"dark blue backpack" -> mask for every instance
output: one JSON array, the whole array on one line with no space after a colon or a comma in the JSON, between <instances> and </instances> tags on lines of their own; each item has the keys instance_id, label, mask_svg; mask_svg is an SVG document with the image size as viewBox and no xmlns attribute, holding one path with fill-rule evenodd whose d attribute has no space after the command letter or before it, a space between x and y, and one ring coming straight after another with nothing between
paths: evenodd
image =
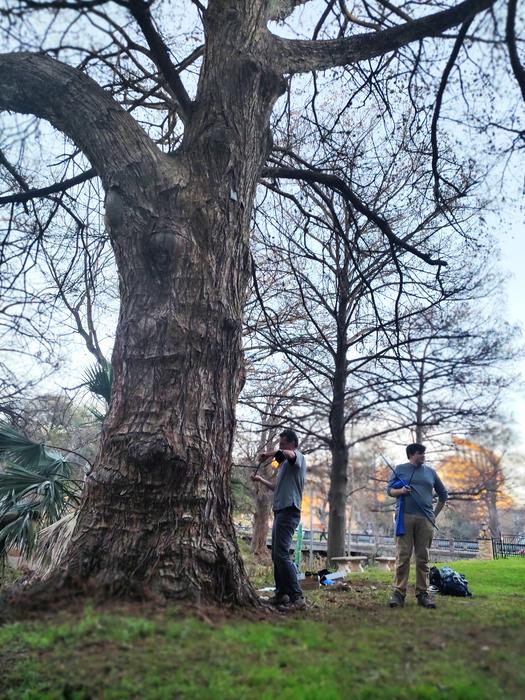
<instances>
[{"instance_id":1,"label":"dark blue backpack","mask_svg":"<svg viewBox=\"0 0 525 700\"><path fill-rule=\"evenodd\" d=\"M468 582L463 575L448 567L443 567L441 570L435 566L430 569L429 581L431 586L435 588L441 594L462 597L469 597L472 595L468 589Z\"/></svg>"}]
</instances>

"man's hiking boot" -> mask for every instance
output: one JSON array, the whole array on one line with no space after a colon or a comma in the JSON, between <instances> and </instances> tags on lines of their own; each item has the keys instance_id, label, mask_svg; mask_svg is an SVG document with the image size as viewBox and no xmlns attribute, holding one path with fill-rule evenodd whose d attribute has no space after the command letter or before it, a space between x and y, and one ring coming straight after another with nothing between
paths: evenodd
<instances>
[{"instance_id":1,"label":"man's hiking boot","mask_svg":"<svg viewBox=\"0 0 525 700\"><path fill-rule=\"evenodd\" d=\"M404 605L404 598L402 594L397 591L394 591L389 601L389 607L392 608L403 607Z\"/></svg>"},{"instance_id":2,"label":"man's hiking boot","mask_svg":"<svg viewBox=\"0 0 525 700\"><path fill-rule=\"evenodd\" d=\"M425 608L431 609L435 609L436 606L433 600L427 592L425 592L416 596L418 605L419 605Z\"/></svg>"},{"instance_id":3,"label":"man's hiking boot","mask_svg":"<svg viewBox=\"0 0 525 700\"><path fill-rule=\"evenodd\" d=\"M285 606L290 603L290 599L288 595L289 594L275 593L275 595L268 599L266 602L271 605L280 606Z\"/></svg>"},{"instance_id":4,"label":"man's hiking boot","mask_svg":"<svg viewBox=\"0 0 525 700\"><path fill-rule=\"evenodd\" d=\"M306 602L303 596L292 600L285 604L278 606L278 610L282 612L288 612L301 611L306 609Z\"/></svg>"}]
</instances>

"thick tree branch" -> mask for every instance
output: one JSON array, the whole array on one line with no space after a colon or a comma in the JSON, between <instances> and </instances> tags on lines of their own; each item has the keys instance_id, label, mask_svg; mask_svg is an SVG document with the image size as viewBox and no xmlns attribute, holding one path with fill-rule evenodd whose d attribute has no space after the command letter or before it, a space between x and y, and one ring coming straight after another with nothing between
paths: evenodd
<instances>
[{"instance_id":1,"label":"thick tree branch","mask_svg":"<svg viewBox=\"0 0 525 700\"><path fill-rule=\"evenodd\" d=\"M149 8L149 4L141 0L131 0L129 3L129 8L133 16L139 25L149 46L153 60L171 88L179 105L179 112L183 121L187 123L191 114L192 106L192 102L170 57L168 49L155 26Z\"/></svg>"},{"instance_id":2,"label":"thick tree branch","mask_svg":"<svg viewBox=\"0 0 525 700\"><path fill-rule=\"evenodd\" d=\"M21 53L0 54L0 109L33 115L46 120L73 140L89 159L106 186L119 182L119 173L127 168L127 178L135 176L137 184L143 186L144 178L152 174L163 156L154 143L126 111L92 79L77 69L44 55Z\"/></svg>"},{"instance_id":3,"label":"thick tree branch","mask_svg":"<svg viewBox=\"0 0 525 700\"><path fill-rule=\"evenodd\" d=\"M466 0L452 8L378 32L362 34L344 39L315 41L291 40L273 37L274 49L282 71L289 74L319 70L356 63L386 54L410 43L429 37L438 36L448 29L464 22L467 18L486 10L494 4L495 0Z\"/></svg>"},{"instance_id":4,"label":"thick tree branch","mask_svg":"<svg viewBox=\"0 0 525 700\"><path fill-rule=\"evenodd\" d=\"M73 177L43 188L27 189L23 192L5 196L0 198L0 205L11 203L24 203L30 200L35 199L64 191L95 177L97 173L94 169L90 169L74 177Z\"/></svg>"},{"instance_id":5,"label":"thick tree branch","mask_svg":"<svg viewBox=\"0 0 525 700\"><path fill-rule=\"evenodd\" d=\"M328 186L340 192L352 205L358 211L379 227L391 245L408 251L430 265L437 266L447 266L446 260L433 259L430 255L423 253L413 246L399 238L392 230L388 222L364 203L350 188L342 179L334 175L320 172L295 168L270 168L266 167L261 173L263 177L294 179L320 183Z\"/></svg>"}]
</instances>

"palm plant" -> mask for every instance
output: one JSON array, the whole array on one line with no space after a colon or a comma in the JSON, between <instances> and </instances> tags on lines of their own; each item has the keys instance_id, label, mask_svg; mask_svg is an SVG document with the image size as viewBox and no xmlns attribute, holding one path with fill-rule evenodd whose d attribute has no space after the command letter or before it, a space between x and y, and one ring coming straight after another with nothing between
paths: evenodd
<instances>
[{"instance_id":1,"label":"palm plant","mask_svg":"<svg viewBox=\"0 0 525 700\"><path fill-rule=\"evenodd\" d=\"M20 551L21 556L29 557L34 550L37 532L42 528L58 521L78 506L83 481L75 478L75 465L54 450L31 440L5 422L0 422L0 459L4 465L0 474L0 562L4 563L9 550L15 548Z\"/></svg>"},{"instance_id":2,"label":"palm plant","mask_svg":"<svg viewBox=\"0 0 525 700\"><path fill-rule=\"evenodd\" d=\"M112 367L110 363L104 360L103 362L98 362L94 365L88 368L84 373L82 385L86 387L92 394L104 400L109 407L111 395L112 379ZM96 409L90 409L91 413L102 422L105 417L105 413L102 413Z\"/></svg>"},{"instance_id":3,"label":"palm plant","mask_svg":"<svg viewBox=\"0 0 525 700\"><path fill-rule=\"evenodd\" d=\"M0 565L5 564L9 549L17 549L22 557L27 559L33 556L32 564L42 574L58 560L66 547L74 527L83 481L74 477L77 467L56 450L77 454L70 450L48 446L33 441L5 422L0 422ZM112 385L112 368L110 363L104 361L86 369L82 384L94 395L101 398L109 405ZM89 409L100 422L106 415L95 409Z\"/></svg>"}]
</instances>

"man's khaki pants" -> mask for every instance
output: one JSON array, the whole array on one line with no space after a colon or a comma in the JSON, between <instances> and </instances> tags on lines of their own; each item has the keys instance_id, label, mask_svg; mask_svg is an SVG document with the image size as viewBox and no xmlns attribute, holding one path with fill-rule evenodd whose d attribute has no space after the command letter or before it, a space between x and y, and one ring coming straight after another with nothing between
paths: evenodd
<instances>
[{"instance_id":1,"label":"man's khaki pants","mask_svg":"<svg viewBox=\"0 0 525 700\"><path fill-rule=\"evenodd\" d=\"M433 535L433 527L429 520L422 515L404 514L405 535L396 537L396 571L394 585L394 590L398 592L405 598L408 582L411 556L414 551L416 571L416 596L427 591L429 567L429 552Z\"/></svg>"}]
</instances>

